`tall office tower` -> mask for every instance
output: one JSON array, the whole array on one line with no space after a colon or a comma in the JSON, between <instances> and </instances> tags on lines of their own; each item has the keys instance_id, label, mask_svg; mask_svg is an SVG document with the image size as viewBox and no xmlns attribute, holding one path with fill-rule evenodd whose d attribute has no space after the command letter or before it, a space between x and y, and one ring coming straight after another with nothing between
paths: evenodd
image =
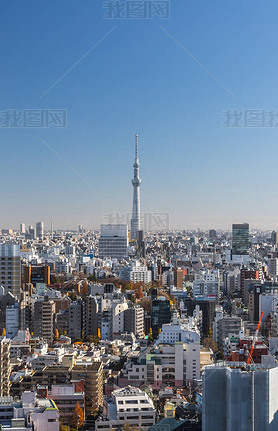
<instances>
[{"instance_id":1,"label":"tall office tower","mask_svg":"<svg viewBox=\"0 0 278 431\"><path fill-rule=\"evenodd\" d=\"M53 236L53 221L51 221L51 236Z\"/></svg>"},{"instance_id":2,"label":"tall office tower","mask_svg":"<svg viewBox=\"0 0 278 431\"><path fill-rule=\"evenodd\" d=\"M101 225L101 235L99 239L99 250L98 254L101 259L106 258L115 258L119 259L122 258L127 257L128 253L128 230L127 225L121 224L117 224L113 225L112 224L108 225Z\"/></svg>"},{"instance_id":3,"label":"tall office tower","mask_svg":"<svg viewBox=\"0 0 278 431\"><path fill-rule=\"evenodd\" d=\"M25 225L23 222L21 225L20 223L20 231L21 233L25 233L26 232Z\"/></svg>"},{"instance_id":4,"label":"tall office tower","mask_svg":"<svg viewBox=\"0 0 278 431\"><path fill-rule=\"evenodd\" d=\"M277 389L278 373L278 367L262 366L256 366L253 370L233 369L226 366L213 365L204 367L202 377L203 381L202 408L202 430L205 431L269 431L278 429L278 393Z\"/></svg>"},{"instance_id":5,"label":"tall office tower","mask_svg":"<svg viewBox=\"0 0 278 431\"><path fill-rule=\"evenodd\" d=\"M0 397L9 396L10 390L9 392L10 385L9 381L10 375L10 346L11 342L10 339L2 336L0 338Z\"/></svg>"},{"instance_id":6,"label":"tall office tower","mask_svg":"<svg viewBox=\"0 0 278 431\"><path fill-rule=\"evenodd\" d=\"M36 223L36 231L38 239L43 239L44 233L44 224L41 220L40 222Z\"/></svg>"},{"instance_id":7,"label":"tall office tower","mask_svg":"<svg viewBox=\"0 0 278 431\"><path fill-rule=\"evenodd\" d=\"M78 232L81 234L85 232L85 231L84 227L81 223L78 228Z\"/></svg>"},{"instance_id":8,"label":"tall office tower","mask_svg":"<svg viewBox=\"0 0 278 431\"><path fill-rule=\"evenodd\" d=\"M136 234L139 229L140 231L140 188L141 180L139 177L139 168L138 145L138 134L135 135L136 140L135 153L135 161L133 166L134 168L134 176L132 180L133 190L133 205L132 209L131 228L131 239L134 240L136 239Z\"/></svg>"},{"instance_id":9,"label":"tall office tower","mask_svg":"<svg viewBox=\"0 0 278 431\"><path fill-rule=\"evenodd\" d=\"M174 278L174 286L180 289L183 287L183 269L178 268L174 268L173 272Z\"/></svg>"},{"instance_id":10,"label":"tall office tower","mask_svg":"<svg viewBox=\"0 0 278 431\"><path fill-rule=\"evenodd\" d=\"M211 239L215 239L217 237L216 232L216 230L215 229L211 229L210 231L209 229L209 238Z\"/></svg>"},{"instance_id":11,"label":"tall office tower","mask_svg":"<svg viewBox=\"0 0 278 431\"><path fill-rule=\"evenodd\" d=\"M29 227L28 234L26 236L27 239L35 239L36 237L36 230L31 224Z\"/></svg>"},{"instance_id":12,"label":"tall office tower","mask_svg":"<svg viewBox=\"0 0 278 431\"><path fill-rule=\"evenodd\" d=\"M233 224L232 227L232 255L237 255L241 256L248 255L249 253L249 226L248 222L243 224Z\"/></svg>"},{"instance_id":13,"label":"tall office tower","mask_svg":"<svg viewBox=\"0 0 278 431\"><path fill-rule=\"evenodd\" d=\"M0 244L0 284L6 288L6 292L10 292L14 294L18 299L20 295L21 279L21 268L20 245Z\"/></svg>"}]
</instances>

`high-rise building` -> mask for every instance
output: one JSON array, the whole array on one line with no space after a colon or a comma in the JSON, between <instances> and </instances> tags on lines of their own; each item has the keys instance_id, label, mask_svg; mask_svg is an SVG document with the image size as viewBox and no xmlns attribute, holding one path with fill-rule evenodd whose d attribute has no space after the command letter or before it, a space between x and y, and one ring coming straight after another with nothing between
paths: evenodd
<instances>
[{"instance_id":1,"label":"high-rise building","mask_svg":"<svg viewBox=\"0 0 278 431\"><path fill-rule=\"evenodd\" d=\"M19 298L20 294L21 280L21 268L20 245L0 244L0 284L4 286L7 293L9 291Z\"/></svg>"},{"instance_id":2,"label":"high-rise building","mask_svg":"<svg viewBox=\"0 0 278 431\"><path fill-rule=\"evenodd\" d=\"M180 289L183 287L183 269L179 268L175 268L173 272L174 278L174 286Z\"/></svg>"},{"instance_id":3,"label":"high-rise building","mask_svg":"<svg viewBox=\"0 0 278 431\"><path fill-rule=\"evenodd\" d=\"M242 298L244 298L244 289L245 283L244 285L245 280L251 279L255 280L259 280L260 276L259 272L257 269L249 268L242 268L240 271L240 293Z\"/></svg>"},{"instance_id":4,"label":"high-rise building","mask_svg":"<svg viewBox=\"0 0 278 431\"><path fill-rule=\"evenodd\" d=\"M21 225L20 223L20 232L24 234L26 232L25 225L23 222Z\"/></svg>"},{"instance_id":5,"label":"high-rise building","mask_svg":"<svg viewBox=\"0 0 278 431\"><path fill-rule=\"evenodd\" d=\"M49 300L46 296L44 300L37 300L34 305L33 331L35 336L39 336L45 338L48 342L52 343L54 334L54 323L55 305L53 300Z\"/></svg>"},{"instance_id":6,"label":"high-rise building","mask_svg":"<svg viewBox=\"0 0 278 431\"><path fill-rule=\"evenodd\" d=\"M83 323L84 335L85 339L91 335L92 336L97 336L98 334L98 305L95 297L91 296L87 296L86 299L83 309Z\"/></svg>"},{"instance_id":7,"label":"high-rise building","mask_svg":"<svg viewBox=\"0 0 278 431\"><path fill-rule=\"evenodd\" d=\"M10 346L11 342L10 339L6 338L5 336L1 336L0 339L0 397L9 396L10 388L9 378L10 376Z\"/></svg>"},{"instance_id":8,"label":"high-rise building","mask_svg":"<svg viewBox=\"0 0 278 431\"><path fill-rule=\"evenodd\" d=\"M71 303L69 309L69 332L68 334L73 340L77 338L82 338L82 334L83 322L82 320L83 310L82 300L78 300Z\"/></svg>"},{"instance_id":9,"label":"high-rise building","mask_svg":"<svg viewBox=\"0 0 278 431\"><path fill-rule=\"evenodd\" d=\"M101 405L102 407L103 399L103 365L101 361L97 361L87 365L75 365L71 372L71 381L73 382L77 381L84 380L85 384L84 390L85 394L86 412L87 415L92 413L93 410L98 410Z\"/></svg>"},{"instance_id":10,"label":"high-rise building","mask_svg":"<svg viewBox=\"0 0 278 431\"><path fill-rule=\"evenodd\" d=\"M278 395L277 391L278 373L278 367L269 368L257 365L253 370L236 369L225 366L214 365L204 367L202 377L203 381L202 412L202 431L213 431L217 430L226 431L269 431L278 429Z\"/></svg>"},{"instance_id":11,"label":"high-rise building","mask_svg":"<svg viewBox=\"0 0 278 431\"><path fill-rule=\"evenodd\" d=\"M81 223L78 228L79 235L80 234L81 234L85 232L85 231L84 227Z\"/></svg>"},{"instance_id":12,"label":"high-rise building","mask_svg":"<svg viewBox=\"0 0 278 431\"><path fill-rule=\"evenodd\" d=\"M132 180L133 190L133 205L132 209L131 228L131 240L135 240L137 236L137 231L141 230L140 229L140 188L141 180L139 176L139 168L138 145L138 134L135 135L136 140L135 151L135 161L133 166L134 168L134 176Z\"/></svg>"},{"instance_id":13,"label":"high-rise building","mask_svg":"<svg viewBox=\"0 0 278 431\"><path fill-rule=\"evenodd\" d=\"M127 225L121 224L110 224L108 225L101 225L101 235L99 239L99 256L101 259L108 258L115 258L120 259L128 256L128 230Z\"/></svg>"},{"instance_id":14,"label":"high-rise building","mask_svg":"<svg viewBox=\"0 0 278 431\"><path fill-rule=\"evenodd\" d=\"M278 259L276 258L272 258L268 260L268 272L269 276L273 277L277 277L278 275Z\"/></svg>"},{"instance_id":15,"label":"high-rise building","mask_svg":"<svg viewBox=\"0 0 278 431\"><path fill-rule=\"evenodd\" d=\"M214 229L210 229L209 232L209 238L211 239L215 239L217 237L216 230Z\"/></svg>"},{"instance_id":16,"label":"high-rise building","mask_svg":"<svg viewBox=\"0 0 278 431\"><path fill-rule=\"evenodd\" d=\"M44 224L41 220L40 222L36 223L36 230L37 238L39 239L43 239L44 235Z\"/></svg>"},{"instance_id":17,"label":"high-rise building","mask_svg":"<svg viewBox=\"0 0 278 431\"><path fill-rule=\"evenodd\" d=\"M6 327L6 314L7 308L12 306L16 304L17 302L17 300L15 296L10 292L6 293L2 294L4 295L0 295L0 334L2 334L3 329L7 328Z\"/></svg>"},{"instance_id":18,"label":"high-rise building","mask_svg":"<svg viewBox=\"0 0 278 431\"><path fill-rule=\"evenodd\" d=\"M158 297L154 296L153 298L152 296L151 307L151 324L153 332L153 333L157 335L163 324L169 323L171 320L171 313L170 302L166 297L162 296L163 297Z\"/></svg>"},{"instance_id":19,"label":"high-rise building","mask_svg":"<svg viewBox=\"0 0 278 431\"><path fill-rule=\"evenodd\" d=\"M15 304L8 307L7 306L6 313L6 334L8 338L13 338L18 333L19 327L19 305L20 304L16 303Z\"/></svg>"},{"instance_id":20,"label":"high-rise building","mask_svg":"<svg viewBox=\"0 0 278 431\"><path fill-rule=\"evenodd\" d=\"M201 340L209 336L210 332L211 330L212 332L214 318L216 303L215 299L211 298L209 298L206 296L200 296L195 299L195 304L199 306L200 307L200 311L202 311L202 325L201 336Z\"/></svg>"},{"instance_id":21,"label":"high-rise building","mask_svg":"<svg viewBox=\"0 0 278 431\"><path fill-rule=\"evenodd\" d=\"M20 297L20 301L19 305L20 309L20 329L22 330L31 329L33 325L32 320L32 301L31 297L33 289L33 285L31 284L23 284Z\"/></svg>"},{"instance_id":22,"label":"high-rise building","mask_svg":"<svg viewBox=\"0 0 278 431\"><path fill-rule=\"evenodd\" d=\"M278 232L274 231L272 231L271 236L271 242L273 245L277 245L278 243Z\"/></svg>"},{"instance_id":23,"label":"high-rise building","mask_svg":"<svg viewBox=\"0 0 278 431\"><path fill-rule=\"evenodd\" d=\"M232 255L237 255L241 256L248 255L249 253L249 225L248 223L245 223L241 224L233 224L232 227Z\"/></svg>"},{"instance_id":24,"label":"high-rise building","mask_svg":"<svg viewBox=\"0 0 278 431\"><path fill-rule=\"evenodd\" d=\"M26 239L35 239L36 237L36 229L31 225L30 224L28 232L26 236Z\"/></svg>"},{"instance_id":25,"label":"high-rise building","mask_svg":"<svg viewBox=\"0 0 278 431\"><path fill-rule=\"evenodd\" d=\"M112 336L116 338L117 338L124 332L125 324L125 312L128 308L128 304L125 298L120 298L122 299L117 299L113 300L111 312L112 318Z\"/></svg>"},{"instance_id":26,"label":"high-rise building","mask_svg":"<svg viewBox=\"0 0 278 431\"><path fill-rule=\"evenodd\" d=\"M35 287L37 283L41 283L50 284L50 266L48 265L42 265L38 266L32 265L25 265L23 269L23 283L32 283Z\"/></svg>"},{"instance_id":27,"label":"high-rise building","mask_svg":"<svg viewBox=\"0 0 278 431\"><path fill-rule=\"evenodd\" d=\"M136 337L141 338L144 336L144 309L138 305L134 306L136 307L131 307L125 310L124 313L124 326L125 332L131 333L132 332Z\"/></svg>"}]
</instances>

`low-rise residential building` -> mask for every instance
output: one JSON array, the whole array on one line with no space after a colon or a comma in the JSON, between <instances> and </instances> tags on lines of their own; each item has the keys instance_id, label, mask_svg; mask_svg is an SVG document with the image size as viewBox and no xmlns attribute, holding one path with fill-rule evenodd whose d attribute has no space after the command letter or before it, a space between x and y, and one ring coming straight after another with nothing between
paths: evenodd
<instances>
[{"instance_id":1,"label":"low-rise residential building","mask_svg":"<svg viewBox=\"0 0 278 431\"><path fill-rule=\"evenodd\" d=\"M38 398L35 392L23 392L20 401L16 401L11 397L0 397L0 428L11 431L40 431L44 430L51 431L59 431L59 412L54 400L43 398Z\"/></svg>"},{"instance_id":2,"label":"low-rise residential building","mask_svg":"<svg viewBox=\"0 0 278 431\"><path fill-rule=\"evenodd\" d=\"M103 414L98 419L95 424L96 431L107 429L114 429L118 427L123 427L127 422L130 427L146 430L155 423L155 410L153 402L147 394L138 388L130 386L124 388L118 389L111 393L111 398L105 398L103 405Z\"/></svg>"},{"instance_id":3,"label":"low-rise residential building","mask_svg":"<svg viewBox=\"0 0 278 431\"><path fill-rule=\"evenodd\" d=\"M54 400L59 410L60 418L61 422L66 425L70 425L72 422L73 413L77 403L79 403L80 408L84 411L82 412L85 413L85 396L84 391L81 390L84 385L76 384L71 384L65 385L53 385L48 393L47 398Z\"/></svg>"}]
</instances>

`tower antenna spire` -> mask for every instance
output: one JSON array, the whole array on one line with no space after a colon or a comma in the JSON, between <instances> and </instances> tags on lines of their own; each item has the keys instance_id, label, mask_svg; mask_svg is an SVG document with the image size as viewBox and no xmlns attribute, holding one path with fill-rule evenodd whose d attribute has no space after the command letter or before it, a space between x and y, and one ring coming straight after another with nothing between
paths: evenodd
<instances>
[{"instance_id":1,"label":"tower antenna spire","mask_svg":"<svg viewBox=\"0 0 278 431\"><path fill-rule=\"evenodd\" d=\"M138 134L136 134L135 137L136 144L135 149L135 158L138 159Z\"/></svg>"}]
</instances>

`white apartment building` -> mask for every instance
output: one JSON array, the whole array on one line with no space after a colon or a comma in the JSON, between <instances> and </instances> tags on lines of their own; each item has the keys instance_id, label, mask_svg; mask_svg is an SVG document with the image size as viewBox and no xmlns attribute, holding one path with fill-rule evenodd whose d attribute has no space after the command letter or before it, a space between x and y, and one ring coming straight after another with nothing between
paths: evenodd
<instances>
[{"instance_id":1,"label":"white apartment building","mask_svg":"<svg viewBox=\"0 0 278 431\"><path fill-rule=\"evenodd\" d=\"M124 332L125 326L125 310L129 309L128 308L128 305L127 300L123 297L122 299L114 300L112 304L112 308L111 312L112 318L112 332L113 336L117 337L119 335Z\"/></svg>"},{"instance_id":2,"label":"white apartment building","mask_svg":"<svg viewBox=\"0 0 278 431\"><path fill-rule=\"evenodd\" d=\"M8 338L12 338L18 333L19 325L19 307L18 303L15 304L6 308L6 335Z\"/></svg>"},{"instance_id":3,"label":"white apartment building","mask_svg":"<svg viewBox=\"0 0 278 431\"><path fill-rule=\"evenodd\" d=\"M14 401L12 397L0 397L0 428L2 429L1 425L5 425L2 428L8 431L30 431L31 428L34 431L40 431L44 430L51 431L59 431L59 412L55 403L50 399L43 398L38 399L35 392L23 392L20 402Z\"/></svg>"},{"instance_id":4,"label":"white apartment building","mask_svg":"<svg viewBox=\"0 0 278 431\"><path fill-rule=\"evenodd\" d=\"M157 341L157 344L174 344L175 342L190 343L200 343L200 334L197 328L193 324L191 318L191 323L183 323L178 318L175 322L167 324L162 324L162 328Z\"/></svg>"},{"instance_id":5,"label":"white apartment building","mask_svg":"<svg viewBox=\"0 0 278 431\"><path fill-rule=\"evenodd\" d=\"M204 271L200 271L196 273L194 282L193 283L193 294L194 298L201 296L215 297L217 301L219 297L220 285L220 279L219 270L206 270Z\"/></svg>"},{"instance_id":6,"label":"white apartment building","mask_svg":"<svg viewBox=\"0 0 278 431\"><path fill-rule=\"evenodd\" d=\"M140 352L135 352L130 356L121 373L118 379L118 385L123 386L130 384L140 386L146 383L150 384L154 389L169 385L179 387L188 385L188 381L192 381L200 378L200 344L192 342L188 343L178 342L168 344L158 344L152 349L146 349Z\"/></svg>"},{"instance_id":7,"label":"white apartment building","mask_svg":"<svg viewBox=\"0 0 278 431\"><path fill-rule=\"evenodd\" d=\"M133 428L137 428L145 430L147 429L155 423L155 409L152 401L147 394L138 388L130 386L124 388L118 389L112 392L111 397L104 400L103 407L103 415L96 420L95 425L96 431L104 429L114 429L118 427L121 427L126 423Z\"/></svg>"},{"instance_id":8,"label":"white apartment building","mask_svg":"<svg viewBox=\"0 0 278 431\"><path fill-rule=\"evenodd\" d=\"M152 271L148 270L147 266L142 265L141 266L139 261L132 261L129 266L127 266L123 267L120 273L120 278L125 281L131 281L134 283L140 283L138 282L146 283L150 283L152 280Z\"/></svg>"}]
</instances>

